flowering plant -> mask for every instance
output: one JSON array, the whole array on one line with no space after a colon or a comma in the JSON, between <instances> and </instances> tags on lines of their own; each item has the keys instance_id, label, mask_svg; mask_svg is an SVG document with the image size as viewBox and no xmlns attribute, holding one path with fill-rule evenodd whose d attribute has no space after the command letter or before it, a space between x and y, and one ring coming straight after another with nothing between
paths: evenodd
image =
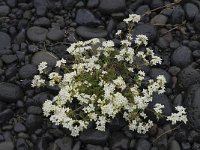
<instances>
[{"instance_id":1,"label":"flowering plant","mask_svg":"<svg viewBox=\"0 0 200 150\"><path fill-rule=\"evenodd\" d=\"M67 50L70 54L74 56L74 63L70 66L66 66L66 60L62 59L58 61L55 67L60 69L58 72L51 72L48 76L46 72L47 62L42 62L38 67L40 75L35 75L32 83L32 87L39 87L47 84L51 86L59 85L60 89L59 94L52 99L54 100L46 100L43 106L43 111L45 116L50 118L51 121L57 125L61 125L70 130L72 136L76 136L88 126L89 122L94 121L97 129L105 132L106 123L109 123L117 114L121 113L129 125L130 130L140 133L145 133L152 127L153 122L147 118L147 116L144 111L152 100L152 95L156 93L160 94L165 92L165 87L166 79L160 74L155 80L150 79L147 84L143 85L143 82L145 78L144 66L153 66L161 63L161 57L155 56L153 50L145 47L148 43L148 38L144 35L137 35L135 39L132 38L131 33L135 24L140 21L140 16L135 14L131 14L128 19L124 19L128 26L127 34L123 34L119 29L116 34L121 38L121 46L117 48L112 40L100 42L100 40L95 38L87 41L78 41L77 43L73 43ZM179 121L187 121L185 110L181 105L177 109L180 113L167 117L167 120L171 120L173 124ZM161 116L164 106L160 104L156 104L154 110L153 110L157 116ZM44 79L46 75L47 80Z\"/></svg>"}]
</instances>

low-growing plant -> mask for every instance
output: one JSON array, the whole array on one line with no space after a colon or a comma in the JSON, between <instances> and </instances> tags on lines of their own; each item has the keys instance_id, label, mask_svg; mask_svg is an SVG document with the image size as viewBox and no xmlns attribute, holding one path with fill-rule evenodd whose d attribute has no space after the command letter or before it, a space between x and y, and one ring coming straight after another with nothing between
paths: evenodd
<instances>
[{"instance_id":1,"label":"low-growing plant","mask_svg":"<svg viewBox=\"0 0 200 150\"><path fill-rule=\"evenodd\" d=\"M38 67L39 75L35 75L32 81L32 87L40 87L45 85L54 86L58 86L60 89L59 93L51 100L46 100L43 106L43 111L45 116L50 118L50 120L57 125L61 125L70 130L72 136L78 136L80 132L87 128L90 122L94 120L97 129L105 132L106 124L109 123L118 114L122 114L124 119L128 122L130 130L140 133L146 133L153 125L153 121L149 119L145 113L145 108L146 110L150 101L151 103L153 94L160 94L165 92L165 87L166 79L161 74L155 79L146 80L146 76L143 70L144 66L153 66L161 63L161 58L155 55L152 49L146 47L148 43L148 39L146 35L137 35L135 39L133 39L131 34L136 23L140 22L140 15L132 14L123 22L127 23L127 31L123 32L119 29L116 34L120 39L121 45L116 47L112 40L102 41L96 38L86 41L78 41L77 43L73 43L67 50L74 58L73 64L69 67L66 63L66 60L62 59L57 62L55 68L60 71L47 73L47 62L42 62ZM180 121L187 122L187 119L185 109L181 106L177 106L176 109L179 113L174 113L170 116L163 116L174 124ZM152 111L155 113L158 118L163 117L162 112L164 105L156 104Z\"/></svg>"}]
</instances>

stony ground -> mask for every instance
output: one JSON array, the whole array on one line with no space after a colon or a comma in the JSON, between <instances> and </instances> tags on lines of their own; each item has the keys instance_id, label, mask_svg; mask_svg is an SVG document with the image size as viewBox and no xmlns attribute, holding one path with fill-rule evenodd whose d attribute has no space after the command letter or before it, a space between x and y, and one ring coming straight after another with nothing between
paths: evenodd
<instances>
[{"instance_id":1,"label":"stony ground","mask_svg":"<svg viewBox=\"0 0 200 150\"><path fill-rule=\"evenodd\" d=\"M196 0L183 0L175 5L173 0L81 0L0 0L0 150L14 150L12 149L22 150L130 150L200 150L200 109L200 34L200 1ZM168 82L165 94L154 97L154 101L165 105L164 113L169 114L174 110L174 106L179 105L183 105L188 108L189 123L186 125L171 126L168 122L163 121L157 122L148 134L142 135L131 132L127 129L127 124L119 115L108 127L107 132L100 132L93 129L86 130L77 138L70 137L68 131L54 125L42 116L41 104L48 98L52 98L57 91L55 88L35 89L31 88L31 80L37 72L36 66L42 61L48 62L51 66L55 65L56 59L65 58L70 64L71 58L65 50L69 45L77 40L83 40L95 37L109 39L113 39L117 44L119 42L114 33L119 29L124 30L126 25L121 21L131 13L144 14L142 21L135 29L133 35L138 34L147 34L151 42L150 45L163 60L163 64L155 68L147 68L148 75L153 78L160 74L164 74Z\"/></svg>"}]
</instances>

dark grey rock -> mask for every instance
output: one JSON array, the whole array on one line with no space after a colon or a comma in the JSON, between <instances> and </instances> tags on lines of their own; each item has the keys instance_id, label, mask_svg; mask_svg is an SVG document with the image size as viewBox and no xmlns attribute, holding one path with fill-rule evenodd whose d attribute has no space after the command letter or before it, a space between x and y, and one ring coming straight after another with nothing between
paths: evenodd
<instances>
[{"instance_id":1,"label":"dark grey rock","mask_svg":"<svg viewBox=\"0 0 200 150\"><path fill-rule=\"evenodd\" d=\"M152 68L149 73L149 76L154 79L156 79L158 75L164 75L165 79L166 79L167 83L170 83L171 78L169 74L169 72L168 74L165 70L157 68Z\"/></svg>"},{"instance_id":2,"label":"dark grey rock","mask_svg":"<svg viewBox=\"0 0 200 150\"><path fill-rule=\"evenodd\" d=\"M86 150L105 150L100 146L88 144L86 146Z\"/></svg>"},{"instance_id":3,"label":"dark grey rock","mask_svg":"<svg viewBox=\"0 0 200 150\"><path fill-rule=\"evenodd\" d=\"M157 32L155 26L154 26L150 24L139 24L141 25L137 25L134 30L133 33L133 40L135 40L136 36L136 35L141 34L143 34L147 36L150 42L154 41L157 35Z\"/></svg>"},{"instance_id":4,"label":"dark grey rock","mask_svg":"<svg viewBox=\"0 0 200 150\"><path fill-rule=\"evenodd\" d=\"M94 8L98 6L99 4L99 0L88 0L87 5L88 8Z\"/></svg>"},{"instance_id":5,"label":"dark grey rock","mask_svg":"<svg viewBox=\"0 0 200 150\"><path fill-rule=\"evenodd\" d=\"M53 97L54 96L46 92L42 92L40 93L39 93L32 98L33 99L29 99L26 101L26 105L29 106L42 106L44 102L48 99L52 99Z\"/></svg>"},{"instance_id":6,"label":"dark grey rock","mask_svg":"<svg viewBox=\"0 0 200 150\"><path fill-rule=\"evenodd\" d=\"M33 132L42 126L42 121L43 121L41 116L34 115L30 114L32 115L28 115L28 117L26 119L26 123L25 124L29 132L33 133Z\"/></svg>"},{"instance_id":7,"label":"dark grey rock","mask_svg":"<svg viewBox=\"0 0 200 150\"><path fill-rule=\"evenodd\" d=\"M2 59L4 63L9 64L10 64L16 61L17 60L17 56L15 55L4 55L0 58Z\"/></svg>"},{"instance_id":8,"label":"dark grey rock","mask_svg":"<svg viewBox=\"0 0 200 150\"><path fill-rule=\"evenodd\" d=\"M189 142L182 142L181 145L182 149L185 150L191 150L191 146Z\"/></svg>"},{"instance_id":9,"label":"dark grey rock","mask_svg":"<svg viewBox=\"0 0 200 150\"><path fill-rule=\"evenodd\" d=\"M148 5L142 5L138 7L135 13L142 16L143 15L148 11L150 11L150 9ZM141 16L141 21L147 23L145 22L149 22L149 16L147 15L142 17Z\"/></svg>"},{"instance_id":10,"label":"dark grey rock","mask_svg":"<svg viewBox=\"0 0 200 150\"><path fill-rule=\"evenodd\" d=\"M184 46L180 47L174 51L171 57L171 60L172 64L181 68L183 68L187 66L192 63L193 59L192 57L192 53L190 49L188 47Z\"/></svg>"},{"instance_id":11,"label":"dark grey rock","mask_svg":"<svg viewBox=\"0 0 200 150\"><path fill-rule=\"evenodd\" d=\"M170 142L169 146L169 150L181 150L181 148L179 144L176 140L174 140Z\"/></svg>"},{"instance_id":12,"label":"dark grey rock","mask_svg":"<svg viewBox=\"0 0 200 150\"><path fill-rule=\"evenodd\" d=\"M126 3L125 0L101 0L100 3L99 8L102 13L108 13L106 14L120 12L124 11L126 7Z\"/></svg>"},{"instance_id":13,"label":"dark grey rock","mask_svg":"<svg viewBox=\"0 0 200 150\"><path fill-rule=\"evenodd\" d=\"M151 148L151 144L149 143L150 142L144 139L140 139L137 141L137 145L136 150L150 150Z\"/></svg>"},{"instance_id":14,"label":"dark grey rock","mask_svg":"<svg viewBox=\"0 0 200 150\"><path fill-rule=\"evenodd\" d=\"M170 48L175 49L177 49L180 45L181 44L177 41L174 41L170 42Z\"/></svg>"},{"instance_id":15,"label":"dark grey rock","mask_svg":"<svg viewBox=\"0 0 200 150\"><path fill-rule=\"evenodd\" d=\"M64 31L60 30L61 29L51 28L47 34L48 39L49 39L53 41L59 41L63 40L64 36Z\"/></svg>"},{"instance_id":16,"label":"dark grey rock","mask_svg":"<svg viewBox=\"0 0 200 150\"><path fill-rule=\"evenodd\" d=\"M200 42L198 41L190 41L188 44L189 47L193 50L195 50L200 49Z\"/></svg>"},{"instance_id":17,"label":"dark grey rock","mask_svg":"<svg viewBox=\"0 0 200 150\"><path fill-rule=\"evenodd\" d=\"M194 50L196 51L192 51L194 52L192 53L195 58L200 58L200 50Z\"/></svg>"},{"instance_id":18,"label":"dark grey rock","mask_svg":"<svg viewBox=\"0 0 200 150\"><path fill-rule=\"evenodd\" d=\"M120 115L118 115L113 119L112 120L109 125L109 129L112 133L112 131L117 131L122 129L126 124L126 122L122 115L118 114Z\"/></svg>"},{"instance_id":19,"label":"dark grey rock","mask_svg":"<svg viewBox=\"0 0 200 150\"><path fill-rule=\"evenodd\" d=\"M36 26L34 26L32 27L27 30L27 36L29 39L30 40L34 42L38 42L43 41L46 39L46 36L48 32L48 30L44 28Z\"/></svg>"},{"instance_id":20,"label":"dark grey rock","mask_svg":"<svg viewBox=\"0 0 200 150\"><path fill-rule=\"evenodd\" d=\"M168 17L167 17L164 15L160 14L155 16L151 19L151 24L159 24L163 25L167 23Z\"/></svg>"},{"instance_id":21,"label":"dark grey rock","mask_svg":"<svg viewBox=\"0 0 200 150\"><path fill-rule=\"evenodd\" d=\"M1 142L0 145L0 150L14 150L14 143L9 141L10 142Z\"/></svg>"},{"instance_id":22,"label":"dark grey rock","mask_svg":"<svg viewBox=\"0 0 200 150\"><path fill-rule=\"evenodd\" d=\"M106 131L105 132L93 129L88 129L86 130L81 133L79 139L80 137L80 139L83 143L87 143L97 145L105 145L109 137L109 133L110 132Z\"/></svg>"},{"instance_id":23,"label":"dark grey rock","mask_svg":"<svg viewBox=\"0 0 200 150\"><path fill-rule=\"evenodd\" d=\"M18 86L14 84L10 83L2 82L0 84L0 100L6 102L17 102L15 101L19 100L23 98L23 93L22 89Z\"/></svg>"},{"instance_id":24,"label":"dark grey rock","mask_svg":"<svg viewBox=\"0 0 200 150\"><path fill-rule=\"evenodd\" d=\"M186 67L188 68L184 68L180 73L178 77L178 80L179 86L183 88L184 89L186 89L190 86L196 83L199 83L200 81L200 73L196 70L192 68Z\"/></svg>"},{"instance_id":25,"label":"dark grey rock","mask_svg":"<svg viewBox=\"0 0 200 150\"><path fill-rule=\"evenodd\" d=\"M173 12L172 12L171 16L170 20L171 18L171 23L174 24L180 24L184 21L185 17L185 15L184 10L180 7L182 6L177 6L173 8Z\"/></svg>"},{"instance_id":26,"label":"dark grey rock","mask_svg":"<svg viewBox=\"0 0 200 150\"><path fill-rule=\"evenodd\" d=\"M23 150L23 149L27 150L25 149L30 149L25 139L21 138L17 139L16 145L16 149L19 150Z\"/></svg>"},{"instance_id":27,"label":"dark grey rock","mask_svg":"<svg viewBox=\"0 0 200 150\"><path fill-rule=\"evenodd\" d=\"M162 7L164 5L164 1L162 0L152 0L151 3L151 8L154 9L160 7Z\"/></svg>"},{"instance_id":28,"label":"dark grey rock","mask_svg":"<svg viewBox=\"0 0 200 150\"><path fill-rule=\"evenodd\" d=\"M14 113L11 109L7 109L1 112L0 113L0 124L2 124L9 120L13 117Z\"/></svg>"},{"instance_id":29,"label":"dark grey rock","mask_svg":"<svg viewBox=\"0 0 200 150\"><path fill-rule=\"evenodd\" d=\"M68 10L69 9L73 8L74 6L78 1L79 0L62 0L62 1L64 8Z\"/></svg>"},{"instance_id":30,"label":"dark grey rock","mask_svg":"<svg viewBox=\"0 0 200 150\"><path fill-rule=\"evenodd\" d=\"M124 150L128 149L129 145L129 139L122 133L118 132L114 132L111 136L110 145L111 149L120 149Z\"/></svg>"},{"instance_id":31,"label":"dark grey rock","mask_svg":"<svg viewBox=\"0 0 200 150\"><path fill-rule=\"evenodd\" d=\"M194 25L196 30L199 31L200 31L200 27L199 29L200 23L200 13L196 15L194 21Z\"/></svg>"},{"instance_id":32,"label":"dark grey rock","mask_svg":"<svg viewBox=\"0 0 200 150\"><path fill-rule=\"evenodd\" d=\"M176 76L181 70L179 67L173 66L171 67L170 67L168 71L172 76Z\"/></svg>"},{"instance_id":33,"label":"dark grey rock","mask_svg":"<svg viewBox=\"0 0 200 150\"><path fill-rule=\"evenodd\" d=\"M31 64L29 64L22 66L19 70L19 77L22 79L32 79L34 75L36 75L38 72L37 67Z\"/></svg>"},{"instance_id":34,"label":"dark grey rock","mask_svg":"<svg viewBox=\"0 0 200 150\"><path fill-rule=\"evenodd\" d=\"M18 133L21 132L26 132L26 128L23 124L18 122L18 124L17 122L14 126L14 131Z\"/></svg>"},{"instance_id":35,"label":"dark grey rock","mask_svg":"<svg viewBox=\"0 0 200 150\"><path fill-rule=\"evenodd\" d=\"M3 17L8 15L10 11L10 8L8 6L4 5L3 5L1 6L0 7L0 16Z\"/></svg>"},{"instance_id":36,"label":"dark grey rock","mask_svg":"<svg viewBox=\"0 0 200 150\"><path fill-rule=\"evenodd\" d=\"M34 4L33 2L35 9L36 7L36 14L39 16L44 16L47 10L47 7L48 5L46 0L34 0Z\"/></svg>"},{"instance_id":37,"label":"dark grey rock","mask_svg":"<svg viewBox=\"0 0 200 150\"><path fill-rule=\"evenodd\" d=\"M178 106L182 105L183 100L183 96L180 94L178 94L174 100L173 103L174 106Z\"/></svg>"},{"instance_id":38,"label":"dark grey rock","mask_svg":"<svg viewBox=\"0 0 200 150\"><path fill-rule=\"evenodd\" d=\"M8 0L6 1L9 7L15 7L17 2L16 0Z\"/></svg>"},{"instance_id":39,"label":"dark grey rock","mask_svg":"<svg viewBox=\"0 0 200 150\"><path fill-rule=\"evenodd\" d=\"M72 143L73 141L71 137L65 137L61 139L57 139L55 142L58 146L60 149L61 150L67 150L65 149L70 150L72 150Z\"/></svg>"},{"instance_id":40,"label":"dark grey rock","mask_svg":"<svg viewBox=\"0 0 200 150\"><path fill-rule=\"evenodd\" d=\"M164 38L162 37L160 37L156 43L157 44L159 48L163 49L167 49L169 45L168 41Z\"/></svg>"},{"instance_id":41,"label":"dark grey rock","mask_svg":"<svg viewBox=\"0 0 200 150\"><path fill-rule=\"evenodd\" d=\"M5 48L10 47L11 43L11 39L9 35L7 33L1 32L0 33L0 39L1 43L0 46L0 50L4 49Z\"/></svg>"},{"instance_id":42,"label":"dark grey rock","mask_svg":"<svg viewBox=\"0 0 200 150\"><path fill-rule=\"evenodd\" d=\"M39 65L42 61L47 62L48 66L52 66L51 67L55 66L56 62L58 59L58 57L52 53L51 53L47 51L38 51L40 52L36 52L32 57L31 62L33 65Z\"/></svg>"},{"instance_id":43,"label":"dark grey rock","mask_svg":"<svg viewBox=\"0 0 200 150\"><path fill-rule=\"evenodd\" d=\"M86 9L79 9L78 11L77 9L76 18L77 19L75 19L77 23L81 25L92 26L96 26L100 24L100 21L96 18L92 12Z\"/></svg>"},{"instance_id":44,"label":"dark grey rock","mask_svg":"<svg viewBox=\"0 0 200 150\"><path fill-rule=\"evenodd\" d=\"M163 113L161 113L165 116L167 116L171 115L172 111L172 105L168 97L164 94L154 94L152 102L149 103L148 107L150 110L154 110L153 109L156 103L159 103L165 106L162 110ZM146 113L150 118L151 119L157 122L159 121L157 120L155 115L151 112L147 110L147 113ZM166 122L164 119L160 119L159 122L160 123L162 124Z\"/></svg>"},{"instance_id":45,"label":"dark grey rock","mask_svg":"<svg viewBox=\"0 0 200 150\"><path fill-rule=\"evenodd\" d=\"M74 145L72 149L73 150L80 150L81 146L81 142L79 141L77 141Z\"/></svg>"},{"instance_id":46,"label":"dark grey rock","mask_svg":"<svg viewBox=\"0 0 200 150\"><path fill-rule=\"evenodd\" d=\"M40 17L42 18L39 18L34 21L34 25L36 26L49 27L50 25L50 20L49 19L45 17Z\"/></svg>"},{"instance_id":47,"label":"dark grey rock","mask_svg":"<svg viewBox=\"0 0 200 150\"><path fill-rule=\"evenodd\" d=\"M191 19L192 21L195 17L199 12L199 10L197 6L192 3L187 3L184 5L184 9L186 14L187 19L191 21Z\"/></svg>"},{"instance_id":48,"label":"dark grey rock","mask_svg":"<svg viewBox=\"0 0 200 150\"><path fill-rule=\"evenodd\" d=\"M35 106L31 106L27 108L27 113L31 114L40 115L42 114L42 109L39 107Z\"/></svg>"},{"instance_id":49,"label":"dark grey rock","mask_svg":"<svg viewBox=\"0 0 200 150\"><path fill-rule=\"evenodd\" d=\"M107 36L107 31L103 29L99 28L91 28L84 26L80 26L76 29L76 33L80 36L85 39L98 38L103 38Z\"/></svg>"}]
</instances>

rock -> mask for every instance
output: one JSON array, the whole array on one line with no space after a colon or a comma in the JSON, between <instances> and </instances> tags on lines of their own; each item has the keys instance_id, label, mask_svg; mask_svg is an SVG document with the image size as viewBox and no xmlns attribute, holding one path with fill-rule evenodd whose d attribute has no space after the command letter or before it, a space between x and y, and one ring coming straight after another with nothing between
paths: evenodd
<instances>
[{"instance_id":1,"label":"rock","mask_svg":"<svg viewBox=\"0 0 200 150\"><path fill-rule=\"evenodd\" d=\"M88 0L87 5L88 8L94 8L98 6L99 2L99 0Z\"/></svg>"},{"instance_id":2,"label":"rock","mask_svg":"<svg viewBox=\"0 0 200 150\"><path fill-rule=\"evenodd\" d=\"M154 9L160 7L162 7L164 5L164 1L162 0L152 0L151 3L151 8Z\"/></svg>"},{"instance_id":3,"label":"rock","mask_svg":"<svg viewBox=\"0 0 200 150\"><path fill-rule=\"evenodd\" d=\"M49 27L50 25L51 24L49 19L45 17L40 17L42 18L39 18L34 21L34 25L36 26Z\"/></svg>"},{"instance_id":4,"label":"rock","mask_svg":"<svg viewBox=\"0 0 200 150\"><path fill-rule=\"evenodd\" d=\"M140 16L144 15L147 11L150 11L150 9L148 5L142 5L138 7L135 13L135 14L142 15ZM149 22L149 16L146 15L146 16L141 17L141 21L147 23L145 22Z\"/></svg>"},{"instance_id":5,"label":"rock","mask_svg":"<svg viewBox=\"0 0 200 150\"><path fill-rule=\"evenodd\" d=\"M175 106L179 106L182 105L183 100L183 96L180 94L178 95L177 95L173 102L174 107Z\"/></svg>"},{"instance_id":6,"label":"rock","mask_svg":"<svg viewBox=\"0 0 200 150\"><path fill-rule=\"evenodd\" d=\"M82 25L91 26L98 26L100 23L100 21L96 18L92 12L86 9L79 9L76 14L76 18L75 20L78 24Z\"/></svg>"},{"instance_id":7,"label":"rock","mask_svg":"<svg viewBox=\"0 0 200 150\"><path fill-rule=\"evenodd\" d=\"M180 45L181 44L177 41L174 41L170 42L170 48L175 49L177 49Z\"/></svg>"},{"instance_id":8,"label":"rock","mask_svg":"<svg viewBox=\"0 0 200 150\"><path fill-rule=\"evenodd\" d=\"M3 17L8 15L10 11L10 8L8 6L4 5L3 5L1 6L0 7L0 17Z\"/></svg>"},{"instance_id":9,"label":"rock","mask_svg":"<svg viewBox=\"0 0 200 150\"><path fill-rule=\"evenodd\" d=\"M6 1L8 5L8 6L13 7L15 7L17 2L16 0L8 0Z\"/></svg>"},{"instance_id":10,"label":"rock","mask_svg":"<svg viewBox=\"0 0 200 150\"><path fill-rule=\"evenodd\" d=\"M155 16L151 19L151 24L158 24L165 25L167 23L168 17L167 17L163 15L160 14Z\"/></svg>"},{"instance_id":11,"label":"rock","mask_svg":"<svg viewBox=\"0 0 200 150\"><path fill-rule=\"evenodd\" d=\"M47 34L48 39L49 39L53 41L59 41L63 40L64 36L64 31L60 30L61 29L51 28L49 32Z\"/></svg>"},{"instance_id":12,"label":"rock","mask_svg":"<svg viewBox=\"0 0 200 150\"><path fill-rule=\"evenodd\" d=\"M33 99L29 99L26 101L26 105L29 106L40 106L41 107L46 100L49 99L51 100L53 97L54 96L46 92L42 92L40 93L39 93L32 98Z\"/></svg>"},{"instance_id":13,"label":"rock","mask_svg":"<svg viewBox=\"0 0 200 150\"><path fill-rule=\"evenodd\" d=\"M27 108L27 113L31 114L40 115L42 114L42 109L39 107L35 106L31 106Z\"/></svg>"},{"instance_id":14,"label":"rock","mask_svg":"<svg viewBox=\"0 0 200 150\"><path fill-rule=\"evenodd\" d=\"M34 149L37 150L47 150L48 148L47 138L45 137L40 137L38 141L37 139L37 143L34 145Z\"/></svg>"},{"instance_id":15,"label":"rock","mask_svg":"<svg viewBox=\"0 0 200 150\"><path fill-rule=\"evenodd\" d=\"M15 55L4 55L0 58L2 59L4 63L9 64L10 64L16 61L17 60L17 56Z\"/></svg>"},{"instance_id":16,"label":"rock","mask_svg":"<svg viewBox=\"0 0 200 150\"><path fill-rule=\"evenodd\" d=\"M11 109L7 109L1 112L0 113L0 124L2 124L9 120L13 117L14 113Z\"/></svg>"},{"instance_id":17,"label":"rock","mask_svg":"<svg viewBox=\"0 0 200 150\"><path fill-rule=\"evenodd\" d=\"M16 146L16 148L17 150L30 149L26 141L24 140L26 139L21 138L17 139Z\"/></svg>"},{"instance_id":18,"label":"rock","mask_svg":"<svg viewBox=\"0 0 200 150\"><path fill-rule=\"evenodd\" d=\"M156 103L160 103L160 104L165 106L162 110L163 113L161 113L165 116L167 116L171 115L172 111L172 105L168 97L164 94L154 94L152 102L149 103L148 107L150 110L154 110L153 109ZM153 113L147 110L146 112L148 113L146 113L150 118L151 119L156 121L154 122L158 122L158 121ZM160 118L159 123L163 124L165 121L166 123L165 119L161 119Z\"/></svg>"},{"instance_id":19,"label":"rock","mask_svg":"<svg viewBox=\"0 0 200 150\"><path fill-rule=\"evenodd\" d=\"M47 10L47 5L48 5L46 0L34 0L34 4L33 2L35 9L36 7L36 14L39 16L44 16Z\"/></svg>"},{"instance_id":20,"label":"rock","mask_svg":"<svg viewBox=\"0 0 200 150\"><path fill-rule=\"evenodd\" d=\"M198 41L190 41L188 44L189 47L193 50L195 50L200 49L200 42Z\"/></svg>"},{"instance_id":21,"label":"rock","mask_svg":"<svg viewBox=\"0 0 200 150\"><path fill-rule=\"evenodd\" d=\"M182 149L185 150L191 150L191 146L189 142L182 142L181 145Z\"/></svg>"},{"instance_id":22,"label":"rock","mask_svg":"<svg viewBox=\"0 0 200 150\"><path fill-rule=\"evenodd\" d=\"M118 115L113 119L112 120L109 125L109 129L112 133L112 131L117 131L122 129L126 124L126 122L122 115L118 114L120 115Z\"/></svg>"},{"instance_id":23,"label":"rock","mask_svg":"<svg viewBox=\"0 0 200 150\"><path fill-rule=\"evenodd\" d=\"M87 144L86 146L86 150L104 150L101 146L91 145L92 144Z\"/></svg>"},{"instance_id":24,"label":"rock","mask_svg":"<svg viewBox=\"0 0 200 150\"><path fill-rule=\"evenodd\" d=\"M81 144L80 140L79 142L78 140L74 145L72 150L80 150Z\"/></svg>"},{"instance_id":25,"label":"rock","mask_svg":"<svg viewBox=\"0 0 200 150\"><path fill-rule=\"evenodd\" d=\"M31 64L29 64L22 66L19 70L19 77L22 79L32 79L34 75L36 75L38 72L37 67Z\"/></svg>"},{"instance_id":26,"label":"rock","mask_svg":"<svg viewBox=\"0 0 200 150\"><path fill-rule=\"evenodd\" d=\"M164 38L163 37L159 37L158 41L156 42L156 46L157 44L159 48L163 49L167 49L169 45L168 41Z\"/></svg>"},{"instance_id":27,"label":"rock","mask_svg":"<svg viewBox=\"0 0 200 150\"><path fill-rule=\"evenodd\" d=\"M179 143L175 140L174 140L170 142L169 146L169 150L181 150Z\"/></svg>"},{"instance_id":28,"label":"rock","mask_svg":"<svg viewBox=\"0 0 200 150\"><path fill-rule=\"evenodd\" d=\"M165 70L157 68L152 68L149 73L149 76L154 79L156 79L158 75L164 75L165 79L166 79L167 83L170 83L171 78L169 74L169 72L168 74Z\"/></svg>"},{"instance_id":29,"label":"rock","mask_svg":"<svg viewBox=\"0 0 200 150\"><path fill-rule=\"evenodd\" d=\"M77 0L62 0L62 1L64 8L68 10L74 7L74 5L79 1Z\"/></svg>"},{"instance_id":30,"label":"rock","mask_svg":"<svg viewBox=\"0 0 200 150\"><path fill-rule=\"evenodd\" d=\"M13 142L9 142L11 141L7 142L1 142L0 145L0 150L14 150L14 146Z\"/></svg>"},{"instance_id":31,"label":"rock","mask_svg":"<svg viewBox=\"0 0 200 150\"><path fill-rule=\"evenodd\" d=\"M59 148L61 150L72 150L72 138L70 137L65 137L61 139L57 139L55 142Z\"/></svg>"},{"instance_id":32,"label":"rock","mask_svg":"<svg viewBox=\"0 0 200 150\"><path fill-rule=\"evenodd\" d=\"M26 132L26 128L23 124L18 122L18 124L17 122L14 126L14 131L18 133L21 132Z\"/></svg>"},{"instance_id":33,"label":"rock","mask_svg":"<svg viewBox=\"0 0 200 150\"><path fill-rule=\"evenodd\" d=\"M100 1L99 10L103 13L108 13L106 14L121 12L125 10L126 8L126 4L125 0L102 0Z\"/></svg>"},{"instance_id":34,"label":"rock","mask_svg":"<svg viewBox=\"0 0 200 150\"><path fill-rule=\"evenodd\" d=\"M137 142L137 145L136 150L150 150L151 149L151 145L147 140L143 139L139 139Z\"/></svg>"},{"instance_id":35,"label":"rock","mask_svg":"<svg viewBox=\"0 0 200 150\"><path fill-rule=\"evenodd\" d=\"M15 101L19 100L23 98L23 93L22 89L18 86L14 84L10 83L2 82L0 84L0 100L6 102L17 102Z\"/></svg>"},{"instance_id":36,"label":"rock","mask_svg":"<svg viewBox=\"0 0 200 150\"><path fill-rule=\"evenodd\" d=\"M47 51L38 51L40 52L36 52L32 57L31 62L33 65L39 65L40 63L44 61L45 62L47 62L48 66L52 66L51 67L55 66L58 59L58 57L52 53L51 53Z\"/></svg>"},{"instance_id":37,"label":"rock","mask_svg":"<svg viewBox=\"0 0 200 150\"><path fill-rule=\"evenodd\" d=\"M193 59L192 57L192 53L190 49L188 47L184 46L177 48L173 53L171 57L171 60L172 64L181 68L183 68L187 66L192 63Z\"/></svg>"},{"instance_id":38,"label":"rock","mask_svg":"<svg viewBox=\"0 0 200 150\"><path fill-rule=\"evenodd\" d=\"M174 24L180 24L184 21L185 17L185 15L184 10L179 6L177 6L173 8L173 11L171 15L171 23Z\"/></svg>"},{"instance_id":39,"label":"rock","mask_svg":"<svg viewBox=\"0 0 200 150\"><path fill-rule=\"evenodd\" d=\"M76 29L76 33L80 36L85 39L98 38L103 38L107 36L107 31L103 30L105 29L97 28L92 28L84 26L80 26Z\"/></svg>"},{"instance_id":40,"label":"rock","mask_svg":"<svg viewBox=\"0 0 200 150\"><path fill-rule=\"evenodd\" d=\"M188 20L192 21L199 12L198 7L195 5L191 3L186 3L184 6L184 11L185 9L186 16Z\"/></svg>"},{"instance_id":41,"label":"rock","mask_svg":"<svg viewBox=\"0 0 200 150\"><path fill-rule=\"evenodd\" d=\"M124 150L128 149L129 145L129 139L121 133L119 132L114 132L111 137L110 144L111 149L120 149Z\"/></svg>"},{"instance_id":42,"label":"rock","mask_svg":"<svg viewBox=\"0 0 200 150\"><path fill-rule=\"evenodd\" d=\"M186 68L184 68L180 73L178 77L178 82L180 87L184 89L186 89L190 86L196 83L199 83L200 81L200 73L196 70L192 68L188 67Z\"/></svg>"},{"instance_id":43,"label":"rock","mask_svg":"<svg viewBox=\"0 0 200 150\"><path fill-rule=\"evenodd\" d=\"M2 32L0 32L0 40L1 42L0 47L0 51L6 48L11 46L11 40L10 36L6 33Z\"/></svg>"},{"instance_id":44,"label":"rock","mask_svg":"<svg viewBox=\"0 0 200 150\"><path fill-rule=\"evenodd\" d=\"M43 41L46 39L46 36L48 32L48 30L44 28L36 26L34 26L32 27L27 30L27 36L29 39L30 40L34 42L38 42Z\"/></svg>"},{"instance_id":45,"label":"rock","mask_svg":"<svg viewBox=\"0 0 200 150\"><path fill-rule=\"evenodd\" d=\"M195 58L200 58L200 50L194 50L196 51L192 51L194 52L192 53Z\"/></svg>"},{"instance_id":46,"label":"rock","mask_svg":"<svg viewBox=\"0 0 200 150\"><path fill-rule=\"evenodd\" d=\"M170 67L168 71L172 76L176 76L181 70L179 67L173 66L171 67Z\"/></svg>"},{"instance_id":47,"label":"rock","mask_svg":"<svg viewBox=\"0 0 200 150\"><path fill-rule=\"evenodd\" d=\"M26 119L26 124L25 122L27 129L28 127L28 131L32 133L36 130L41 127L42 123L42 117L41 116L31 115L33 114L29 115L28 116Z\"/></svg>"},{"instance_id":48,"label":"rock","mask_svg":"<svg viewBox=\"0 0 200 150\"><path fill-rule=\"evenodd\" d=\"M150 24L139 24L141 25L137 25L134 30L133 33L133 40L135 40L136 36L136 35L141 34L143 34L147 36L150 42L154 41L157 35L157 32L155 26L154 26Z\"/></svg>"},{"instance_id":49,"label":"rock","mask_svg":"<svg viewBox=\"0 0 200 150\"><path fill-rule=\"evenodd\" d=\"M106 131L105 132L94 129L88 129L86 130L81 133L79 139L80 137L80 139L83 143L87 143L97 145L105 145L109 137L109 133L110 132Z\"/></svg>"},{"instance_id":50,"label":"rock","mask_svg":"<svg viewBox=\"0 0 200 150\"><path fill-rule=\"evenodd\" d=\"M196 30L199 31L200 31L200 27L199 29L200 23L200 13L195 16L194 25Z\"/></svg>"}]
</instances>

